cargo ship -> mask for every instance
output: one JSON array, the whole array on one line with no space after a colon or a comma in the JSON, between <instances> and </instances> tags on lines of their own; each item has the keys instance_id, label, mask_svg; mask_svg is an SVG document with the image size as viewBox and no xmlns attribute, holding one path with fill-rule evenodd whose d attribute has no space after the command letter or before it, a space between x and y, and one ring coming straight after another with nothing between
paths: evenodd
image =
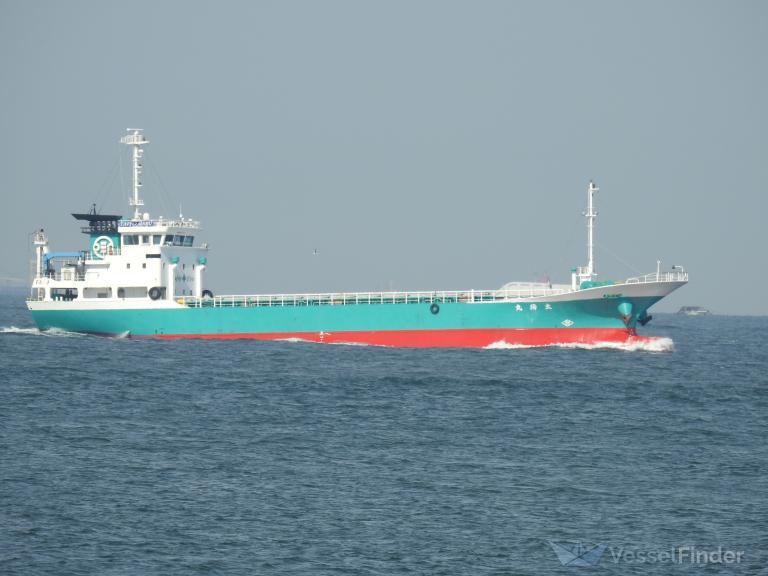
<instances>
[{"instance_id":1,"label":"cargo ship","mask_svg":"<svg viewBox=\"0 0 768 576\"><path fill-rule=\"evenodd\" d=\"M282 340L412 347L483 347L618 343L643 340L636 330L650 321L649 307L688 282L688 273L679 265L663 271L659 262L654 273L618 281L598 279L594 260L595 196L599 188L591 181L587 190L587 265L571 268L570 283L510 282L498 289L280 294L215 295L206 288L209 248L202 240L200 222L194 219L153 217L145 210L140 194L144 147L149 143L141 129L129 129L120 141L129 147L132 158L132 217L98 213L95 206L89 212L73 214L88 237L87 249L61 252L50 251L47 235L42 229L33 235L35 270L27 305L39 329L133 338L177 338Z\"/></svg>"}]
</instances>

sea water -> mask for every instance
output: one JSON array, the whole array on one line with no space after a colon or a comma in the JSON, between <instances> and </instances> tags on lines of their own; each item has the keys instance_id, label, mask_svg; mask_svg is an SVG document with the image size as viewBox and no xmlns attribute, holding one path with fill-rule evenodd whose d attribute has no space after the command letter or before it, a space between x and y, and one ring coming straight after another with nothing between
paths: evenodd
<instances>
[{"instance_id":1,"label":"sea water","mask_svg":"<svg viewBox=\"0 0 768 576\"><path fill-rule=\"evenodd\" d=\"M755 574L768 567L768 354L765 347L768 318L657 316L642 332L659 336L655 346L468 350L462 349L400 349L293 342L132 340L37 332L19 295L0 297L0 574L306 574L569 574L588 564L607 574Z\"/></svg>"}]
</instances>

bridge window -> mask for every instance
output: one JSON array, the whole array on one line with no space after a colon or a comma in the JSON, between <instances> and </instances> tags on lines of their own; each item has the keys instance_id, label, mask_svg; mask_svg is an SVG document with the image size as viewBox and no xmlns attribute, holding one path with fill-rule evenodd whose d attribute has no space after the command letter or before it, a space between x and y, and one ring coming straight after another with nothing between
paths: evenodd
<instances>
[{"instance_id":1,"label":"bridge window","mask_svg":"<svg viewBox=\"0 0 768 576\"><path fill-rule=\"evenodd\" d=\"M162 235L153 235L152 240L153 238L153 245L161 245L162 243Z\"/></svg>"},{"instance_id":2,"label":"bridge window","mask_svg":"<svg viewBox=\"0 0 768 576\"><path fill-rule=\"evenodd\" d=\"M185 236L184 239L184 246L189 247L193 246L194 237L192 236Z\"/></svg>"},{"instance_id":3,"label":"bridge window","mask_svg":"<svg viewBox=\"0 0 768 576\"><path fill-rule=\"evenodd\" d=\"M174 237L173 235L173 246L182 246L183 242L184 236L179 235L175 235Z\"/></svg>"},{"instance_id":4,"label":"bridge window","mask_svg":"<svg viewBox=\"0 0 768 576\"><path fill-rule=\"evenodd\" d=\"M144 245L150 244L150 236L148 235L142 235L141 238L141 244L146 244Z\"/></svg>"},{"instance_id":5,"label":"bridge window","mask_svg":"<svg viewBox=\"0 0 768 576\"><path fill-rule=\"evenodd\" d=\"M137 245L138 243L138 236L136 235L131 234L129 235L123 235L123 244L127 246L132 245Z\"/></svg>"}]
</instances>

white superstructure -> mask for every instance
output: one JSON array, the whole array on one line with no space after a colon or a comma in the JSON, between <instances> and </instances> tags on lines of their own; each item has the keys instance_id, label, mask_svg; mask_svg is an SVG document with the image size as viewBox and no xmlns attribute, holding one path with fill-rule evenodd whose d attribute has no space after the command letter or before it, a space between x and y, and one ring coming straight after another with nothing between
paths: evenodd
<instances>
[{"instance_id":1,"label":"white superstructure","mask_svg":"<svg viewBox=\"0 0 768 576\"><path fill-rule=\"evenodd\" d=\"M127 304L155 302L159 305L187 296L201 297L208 294L204 289L204 274L207 264L208 245L200 242L200 222L190 219L152 218L149 213L140 210L144 203L139 194L143 152L142 146L148 143L140 129L131 129L121 142L132 147L133 176L131 206L134 210L132 219L124 219L117 215L97 214L95 208L87 214L72 214L78 219L88 223L81 230L89 236L89 249L78 252L50 252L44 230L35 233L33 241L36 252L35 277L32 284L32 298L39 301L57 301L62 300L83 303L108 300L115 304L122 302Z\"/></svg>"}]
</instances>

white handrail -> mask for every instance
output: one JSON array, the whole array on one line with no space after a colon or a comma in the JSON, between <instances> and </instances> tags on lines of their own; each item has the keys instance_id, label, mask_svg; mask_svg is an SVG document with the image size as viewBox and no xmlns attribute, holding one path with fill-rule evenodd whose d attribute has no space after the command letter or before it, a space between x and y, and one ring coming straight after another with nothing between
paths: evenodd
<instances>
[{"instance_id":1,"label":"white handrail","mask_svg":"<svg viewBox=\"0 0 768 576\"><path fill-rule=\"evenodd\" d=\"M674 270L667 272L657 272L646 274L642 276L629 278L624 282L627 284L662 282L688 282L688 273L683 271Z\"/></svg>"},{"instance_id":2,"label":"white handrail","mask_svg":"<svg viewBox=\"0 0 768 576\"><path fill-rule=\"evenodd\" d=\"M295 306L405 303L461 302L477 303L538 298L563 294L571 291L564 288L549 288L534 284L514 290L487 290L433 291L362 292L314 293L284 294L234 295L216 296L212 298L180 297L179 301L189 306L211 306L215 307L226 306Z\"/></svg>"},{"instance_id":3,"label":"white handrail","mask_svg":"<svg viewBox=\"0 0 768 576\"><path fill-rule=\"evenodd\" d=\"M419 291L307 293L281 294L235 295L216 296L211 298L186 296L179 297L177 301L191 307L288 306L301 306L366 304L456 302L475 303L512 301L561 295L573 292L569 287L551 287L547 284L535 283L508 284L509 288L497 290ZM660 282L683 282L689 280L686 272L674 270L670 272L654 273L628 279L622 283L629 284ZM614 285L622 285L621 281Z\"/></svg>"}]
</instances>

